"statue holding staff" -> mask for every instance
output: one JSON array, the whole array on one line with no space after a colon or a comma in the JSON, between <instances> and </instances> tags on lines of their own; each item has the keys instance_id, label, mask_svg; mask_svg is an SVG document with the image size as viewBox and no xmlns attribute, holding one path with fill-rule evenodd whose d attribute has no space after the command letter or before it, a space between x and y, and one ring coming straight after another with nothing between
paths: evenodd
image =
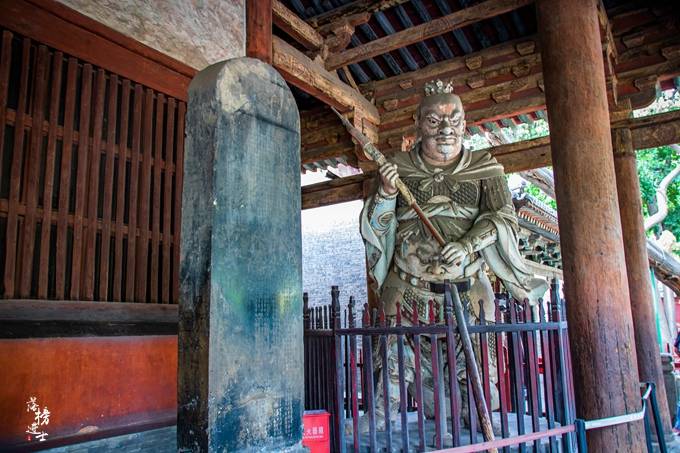
<instances>
[{"instance_id":1,"label":"statue holding staff","mask_svg":"<svg viewBox=\"0 0 680 453\"><path fill-rule=\"evenodd\" d=\"M416 117L416 142L409 152L397 154L379 163L380 183L366 201L361 215L360 226L366 249L368 273L375 291L389 318L395 316L397 303L401 303L408 321L415 310L422 320L427 321L427 303L432 299L439 307L443 306L444 280L452 281L465 290L460 295L471 324L479 322L478 300L483 300L486 315L493 321L493 292L485 270L486 265L500 279L513 297L519 300L528 299L533 303L546 292L547 284L544 280L535 278L525 266L517 245L517 220L502 166L485 150L472 152L462 146L466 123L461 99L453 93L452 86L437 80L425 85L425 96L418 107ZM395 419L399 401L396 341L389 344L390 408ZM423 371L426 415L433 415L432 376L429 350L423 354ZM465 364L461 348L457 347L456 355L459 386L462 394L462 413L464 421L469 421ZM406 353L406 380L413 390L413 349ZM417 203L413 203L398 192L398 184L406 185ZM382 391L377 390L377 412L383 411ZM498 406L497 389L492 385L492 409ZM492 359L491 374L492 384L497 381L495 366ZM375 370L383 373L383 365L378 362ZM382 414L376 414L378 424L383 419Z\"/></svg>"}]
</instances>

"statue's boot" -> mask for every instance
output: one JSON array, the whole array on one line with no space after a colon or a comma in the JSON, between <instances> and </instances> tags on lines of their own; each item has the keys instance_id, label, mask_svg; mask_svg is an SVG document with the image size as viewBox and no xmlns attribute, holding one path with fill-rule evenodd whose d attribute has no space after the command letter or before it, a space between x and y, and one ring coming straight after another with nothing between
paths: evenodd
<instances>
[{"instance_id":1,"label":"statue's boot","mask_svg":"<svg viewBox=\"0 0 680 453\"><path fill-rule=\"evenodd\" d=\"M447 432L443 434L443 441L442 446L445 447L452 447L453 445L453 437L451 433L447 431ZM435 447L437 446L436 441L436 433L432 438L431 442L429 446L431 447Z\"/></svg>"},{"instance_id":2,"label":"statue's boot","mask_svg":"<svg viewBox=\"0 0 680 453\"><path fill-rule=\"evenodd\" d=\"M467 397L465 397L462 405L461 412L461 420L464 428L469 430L471 425L470 422L470 413L469 406L467 402ZM501 436L502 428L499 420L495 419L492 412L488 414L491 419L492 427L495 436ZM482 428L477 417L476 424L476 428L478 433L482 433Z\"/></svg>"},{"instance_id":3,"label":"statue's boot","mask_svg":"<svg viewBox=\"0 0 680 453\"><path fill-rule=\"evenodd\" d=\"M370 429L370 419L369 414L365 414L360 416L358 420L358 431L360 435L369 433ZM384 418L383 414L376 412L375 423L375 428L377 432L384 432L386 427ZM353 424L351 419L345 419L345 435L350 436L353 434Z\"/></svg>"}]
</instances>

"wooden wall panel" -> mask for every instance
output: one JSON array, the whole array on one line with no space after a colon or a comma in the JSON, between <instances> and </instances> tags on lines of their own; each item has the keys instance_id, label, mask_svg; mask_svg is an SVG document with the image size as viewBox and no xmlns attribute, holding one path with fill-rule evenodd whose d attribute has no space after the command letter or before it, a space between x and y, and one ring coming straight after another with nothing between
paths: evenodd
<instances>
[{"instance_id":1,"label":"wooden wall panel","mask_svg":"<svg viewBox=\"0 0 680 453\"><path fill-rule=\"evenodd\" d=\"M1 296L5 298L24 298L175 303L177 299L179 225L185 102L6 30L0 30L2 36L0 80L0 241L3 246L0 252Z\"/></svg>"},{"instance_id":2,"label":"wooden wall panel","mask_svg":"<svg viewBox=\"0 0 680 453\"><path fill-rule=\"evenodd\" d=\"M143 84L151 88L185 101L190 80L195 75L196 70L101 24L53 0L0 0L0 26L24 35L109 71Z\"/></svg>"}]
</instances>

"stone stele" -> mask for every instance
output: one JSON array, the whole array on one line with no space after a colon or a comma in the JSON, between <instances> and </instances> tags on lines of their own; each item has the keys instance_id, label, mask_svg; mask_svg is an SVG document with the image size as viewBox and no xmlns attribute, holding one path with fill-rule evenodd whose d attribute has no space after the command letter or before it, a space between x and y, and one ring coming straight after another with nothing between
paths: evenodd
<instances>
[{"instance_id":1,"label":"stone stele","mask_svg":"<svg viewBox=\"0 0 680 453\"><path fill-rule=\"evenodd\" d=\"M186 128L187 134L184 167L180 286L178 401L178 451L301 451L302 417L304 407L300 201L300 133L299 114L292 94L281 76L270 66L251 58L237 58L213 65L200 72L190 84Z\"/></svg>"}]
</instances>

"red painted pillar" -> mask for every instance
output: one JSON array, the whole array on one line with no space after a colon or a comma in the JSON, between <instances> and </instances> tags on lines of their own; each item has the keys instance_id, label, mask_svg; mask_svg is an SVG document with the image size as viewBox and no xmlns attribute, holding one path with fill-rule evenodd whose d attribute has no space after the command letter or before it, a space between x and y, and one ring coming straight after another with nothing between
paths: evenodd
<instances>
[{"instance_id":1,"label":"red painted pillar","mask_svg":"<svg viewBox=\"0 0 680 453\"><path fill-rule=\"evenodd\" d=\"M657 397L662 420L667 423L670 418L662 369L659 345L657 339L656 322L653 307L654 301L649 271L649 265L644 228L639 181L637 170L635 152L633 147L630 129L618 129L613 131L615 168L625 253L627 274L635 336L638 365L638 371L641 381L655 383L657 388ZM670 431L670 425L664 425L664 431Z\"/></svg>"},{"instance_id":2,"label":"red painted pillar","mask_svg":"<svg viewBox=\"0 0 680 453\"><path fill-rule=\"evenodd\" d=\"M246 0L246 56L259 59L262 61L271 65L273 57L272 52L272 0Z\"/></svg>"},{"instance_id":3,"label":"red painted pillar","mask_svg":"<svg viewBox=\"0 0 680 453\"><path fill-rule=\"evenodd\" d=\"M546 98L551 131L551 145L563 256L565 287L576 400L577 417L594 419L634 412L640 409L639 382L634 337L616 185L602 53L595 0L537 0L537 8ZM591 452L642 452L644 448L644 431L641 422L588 431L588 442Z\"/></svg>"}]
</instances>

